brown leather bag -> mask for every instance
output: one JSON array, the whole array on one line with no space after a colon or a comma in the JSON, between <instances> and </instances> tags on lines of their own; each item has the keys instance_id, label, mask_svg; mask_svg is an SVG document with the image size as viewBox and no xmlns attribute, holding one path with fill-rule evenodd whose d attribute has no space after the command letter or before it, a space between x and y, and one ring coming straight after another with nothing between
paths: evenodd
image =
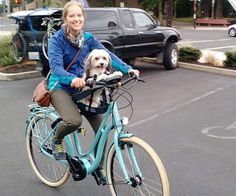
<instances>
[{"instance_id":1,"label":"brown leather bag","mask_svg":"<svg viewBox=\"0 0 236 196\"><path fill-rule=\"evenodd\" d=\"M44 107L49 107L51 102L51 93L54 88L58 83L59 81L56 82L50 90L48 90L48 80L51 73L50 71L47 75L47 77L40 82L36 87L33 93L33 102L36 102L39 106ZM71 62L67 67L66 70L68 70L74 62L78 56L80 51L79 50Z\"/></svg>"},{"instance_id":2,"label":"brown leather bag","mask_svg":"<svg viewBox=\"0 0 236 196\"><path fill-rule=\"evenodd\" d=\"M44 107L49 107L49 106L51 102L51 98L50 93L51 95L51 89L49 92L47 85L47 81L49 80L45 79L41 81L36 87L33 93L33 102L36 102L39 106Z\"/></svg>"}]
</instances>

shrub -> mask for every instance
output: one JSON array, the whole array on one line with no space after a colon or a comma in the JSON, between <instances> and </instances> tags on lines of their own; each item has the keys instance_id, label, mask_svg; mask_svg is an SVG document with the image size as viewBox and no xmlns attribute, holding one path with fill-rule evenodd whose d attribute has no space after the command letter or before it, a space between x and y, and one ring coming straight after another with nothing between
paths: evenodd
<instances>
[{"instance_id":1,"label":"shrub","mask_svg":"<svg viewBox=\"0 0 236 196\"><path fill-rule=\"evenodd\" d=\"M0 40L0 58L1 56L0 61L0 66L6 66L10 65L15 64L17 63L13 57L11 49L11 37L5 37L1 39Z\"/></svg>"},{"instance_id":2,"label":"shrub","mask_svg":"<svg viewBox=\"0 0 236 196\"><path fill-rule=\"evenodd\" d=\"M226 59L224 62L226 66L232 66L236 67L236 51L227 51L226 53L225 51Z\"/></svg>"},{"instance_id":3,"label":"shrub","mask_svg":"<svg viewBox=\"0 0 236 196\"><path fill-rule=\"evenodd\" d=\"M201 51L199 49L191 47L183 47L179 49L179 60L184 62L193 61L197 61L201 56Z\"/></svg>"}]
</instances>

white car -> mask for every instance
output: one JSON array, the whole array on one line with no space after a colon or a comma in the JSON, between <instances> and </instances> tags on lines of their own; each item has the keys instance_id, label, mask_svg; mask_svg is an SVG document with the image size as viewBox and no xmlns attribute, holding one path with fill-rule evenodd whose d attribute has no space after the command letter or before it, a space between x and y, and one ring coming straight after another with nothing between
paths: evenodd
<instances>
[{"instance_id":1,"label":"white car","mask_svg":"<svg viewBox=\"0 0 236 196\"><path fill-rule=\"evenodd\" d=\"M236 24L232 24L234 25L230 25L228 28L228 33L231 37L235 37L236 35Z\"/></svg>"}]
</instances>

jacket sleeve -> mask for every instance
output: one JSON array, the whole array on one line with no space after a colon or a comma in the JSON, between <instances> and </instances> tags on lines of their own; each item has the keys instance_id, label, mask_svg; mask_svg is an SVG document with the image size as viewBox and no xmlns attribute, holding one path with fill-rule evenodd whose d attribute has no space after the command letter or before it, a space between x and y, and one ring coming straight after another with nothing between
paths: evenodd
<instances>
[{"instance_id":1,"label":"jacket sleeve","mask_svg":"<svg viewBox=\"0 0 236 196\"><path fill-rule=\"evenodd\" d=\"M61 83L63 84L70 85L73 79L77 76L73 74L66 71L64 67L63 56L63 43L60 41L59 41L57 37L53 36L49 41L48 47L48 51L49 63L52 75Z\"/></svg>"},{"instance_id":2,"label":"jacket sleeve","mask_svg":"<svg viewBox=\"0 0 236 196\"><path fill-rule=\"evenodd\" d=\"M90 51L92 51L94 49L104 49L108 52L111 57L112 61L112 67L116 69L117 70L121 71L122 73L127 74L129 69L131 69L133 68L129 65L128 65L124 62L118 57L113 53L111 52L102 45L93 35L89 33L88 39L90 44Z\"/></svg>"}]
</instances>

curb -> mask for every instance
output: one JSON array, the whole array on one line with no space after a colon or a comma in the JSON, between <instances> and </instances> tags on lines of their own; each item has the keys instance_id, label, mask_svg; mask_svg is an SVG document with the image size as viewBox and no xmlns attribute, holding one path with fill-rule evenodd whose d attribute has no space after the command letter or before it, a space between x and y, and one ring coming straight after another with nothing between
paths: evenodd
<instances>
[{"instance_id":1,"label":"curb","mask_svg":"<svg viewBox=\"0 0 236 196\"><path fill-rule=\"evenodd\" d=\"M218 74L230 76L236 76L236 70L231 70L222 68L214 67L203 66L201 65L193 64L181 62L179 62L178 66L182 68L195 70L205 72Z\"/></svg>"},{"instance_id":2,"label":"curb","mask_svg":"<svg viewBox=\"0 0 236 196\"><path fill-rule=\"evenodd\" d=\"M29 72L13 73L0 73L0 80L4 80L9 81L18 80L31 78L43 76L42 75L40 71L29 71Z\"/></svg>"},{"instance_id":3,"label":"curb","mask_svg":"<svg viewBox=\"0 0 236 196\"><path fill-rule=\"evenodd\" d=\"M236 70L231 70L223 68L214 67L210 67L201 65L194 64L182 62L179 62L178 65L178 67L188 69L199 71L205 72L218 74L230 76L236 76ZM157 60L153 58L144 57L139 60L149 63L157 63Z\"/></svg>"}]
</instances>

